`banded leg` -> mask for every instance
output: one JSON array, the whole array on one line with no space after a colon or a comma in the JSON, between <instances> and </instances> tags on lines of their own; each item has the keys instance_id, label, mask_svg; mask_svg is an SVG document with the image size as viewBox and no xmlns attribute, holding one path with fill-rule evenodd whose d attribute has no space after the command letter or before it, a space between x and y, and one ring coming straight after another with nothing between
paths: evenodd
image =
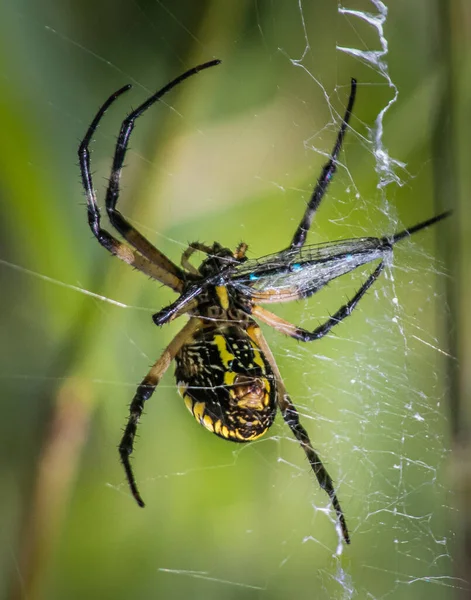
<instances>
[{"instance_id":1,"label":"banded leg","mask_svg":"<svg viewBox=\"0 0 471 600\"><path fill-rule=\"evenodd\" d=\"M248 333L259 346L269 362L277 381L278 393L278 402L283 418L290 428L295 437L299 442L307 457L314 473L321 488L325 490L329 497L337 516L343 537L346 543L350 545L350 538L345 518L335 491L333 481L326 469L317 453L312 446L308 435L305 429L301 424L299 420L299 415L288 394L285 387L273 355L259 327L253 326L248 328Z\"/></svg>"},{"instance_id":2,"label":"banded leg","mask_svg":"<svg viewBox=\"0 0 471 600\"><path fill-rule=\"evenodd\" d=\"M323 167L319 178L312 194L304 215L294 235L289 248L294 249L302 247L306 239L307 233L311 226L315 214L325 194L329 184L336 171L338 158L343 142L355 100L356 90L356 80L351 78L351 89L347 108L333 149L329 160Z\"/></svg>"},{"instance_id":3,"label":"banded leg","mask_svg":"<svg viewBox=\"0 0 471 600\"><path fill-rule=\"evenodd\" d=\"M195 275L200 276L199 270L194 267L189 261L190 257L197 251L200 251L211 256L213 249L205 244L197 242L192 242L188 247L183 253L181 259L181 264L183 268L187 270L191 273Z\"/></svg>"},{"instance_id":4,"label":"banded leg","mask_svg":"<svg viewBox=\"0 0 471 600\"><path fill-rule=\"evenodd\" d=\"M155 264L125 244L116 239L107 231L101 228L101 218L93 185L90 167L90 156L89 147L91 138L104 114L111 105L120 95L129 90L131 86L127 85L111 95L99 110L79 147L78 151L82 182L87 198L88 221L90 228L100 244L104 247L113 255L134 267L148 276L159 281L177 291L181 291L183 284L180 278L163 267L159 264Z\"/></svg>"},{"instance_id":5,"label":"banded leg","mask_svg":"<svg viewBox=\"0 0 471 600\"><path fill-rule=\"evenodd\" d=\"M248 247L248 246L245 242L241 242L237 247L234 253L234 258L244 263L247 259L246 254Z\"/></svg>"},{"instance_id":6,"label":"banded leg","mask_svg":"<svg viewBox=\"0 0 471 600\"><path fill-rule=\"evenodd\" d=\"M136 109L123 121L116 146L110 179L106 194L106 208L111 223L130 244L150 260L158 264L181 279L183 275L182 270L157 249L128 222L116 208L116 204L119 197L119 183L123 165L128 146L129 140L137 119L149 108L180 83L203 70L220 64L220 60L213 60L197 66L187 71L162 88L149 98Z\"/></svg>"},{"instance_id":7,"label":"banded leg","mask_svg":"<svg viewBox=\"0 0 471 600\"><path fill-rule=\"evenodd\" d=\"M357 292L353 298L345 304L333 315L325 322L311 332L295 325L270 312L258 305L253 306L251 314L265 323L282 333L300 341L307 342L316 340L321 338L328 334L332 328L349 316L356 307L358 303L382 272L384 268L384 263L382 260L374 271L368 278Z\"/></svg>"},{"instance_id":8,"label":"banded leg","mask_svg":"<svg viewBox=\"0 0 471 600\"><path fill-rule=\"evenodd\" d=\"M119 447L119 452L120 456L132 494L139 506L144 507L144 503L138 489L130 462L130 457L133 451L133 447L138 423L144 408L145 402L151 397L162 377L181 348L201 326L200 320L192 317L182 330L178 333L153 366L147 375L138 387L130 406L130 415L121 441Z\"/></svg>"},{"instance_id":9,"label":"banded leg","mask_svg":"<svg viewBox=\"0 0 471 600\"><path fill-rule=\"evenodd\" d=\"M212 247L200 242L192 242L183 253L181 259L181 263L182 267L194 275L201 276L200 271L191 264L189 260L193 254L197 251L203 252L209 256L217 255L220 251L225 249L221 245L215 242ZM247 259L245 255L249 245L241 241L232 255L237 261L243 262Z\"/></svg>"}]
</instances>

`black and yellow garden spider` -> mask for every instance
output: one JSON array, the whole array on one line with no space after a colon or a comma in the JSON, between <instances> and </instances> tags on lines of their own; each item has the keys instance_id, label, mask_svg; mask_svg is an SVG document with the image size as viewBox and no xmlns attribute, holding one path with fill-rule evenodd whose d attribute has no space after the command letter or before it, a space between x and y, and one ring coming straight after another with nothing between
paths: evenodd
<instances>
[{"instance_id":1,"label":"black and yellow garden spider","mask_svg":"<svg viewBox=\"0 0 471 600\"><path fill-rule=\"evenodd\" d=\"M116 208L121 173L129 141L136 119L174 87L200 71L219 64L219 60L212 60L189 70L155 93L123 121L116 146L105 203L110 223L129 244L119 241L102 227L90 170L89 146L93 135L106 111L117 98L132 86L127 85L110 96L97 113L79 148L81 175L87 198L89 226L97 239L110 253L180 294L175 302L153 315L153 323L160 326L187 313L189 320L167 347L138 387L130 406L130 414L119 448L120 455L131 491L139 506L144 506L130 463L137 426L145 405L173 360L176 364L175 376L186 406L201 425L224 439L246 443L262 436L272 424L278 408L304 451L321 487L326 491L336 512L344 541L350 543L348 529L331 478L313 447L285 387L272 353L254 317L282 333L304 342L320 339L351 313L361 299L379 276L395 243L445 218L449 213L444 213L390 236L344 240L317 245L305 245L307 234L319 205L334 174L355 99L356 81L352 79L348 105L330 158L323 168L304 214L289 246L278 253L249 261L246 256L247 245L241 242L234 252L216 242L211 246L193 242L182 255L180 268L171 261L136 230ZM332 280L374 260L381 261L353 297L322 324L311 332L290 323L259 306L266 303L284 302L309 297ZM206 258L197 269L188 261L196 250L206 254Z\"/></svg>"}]
</instances>

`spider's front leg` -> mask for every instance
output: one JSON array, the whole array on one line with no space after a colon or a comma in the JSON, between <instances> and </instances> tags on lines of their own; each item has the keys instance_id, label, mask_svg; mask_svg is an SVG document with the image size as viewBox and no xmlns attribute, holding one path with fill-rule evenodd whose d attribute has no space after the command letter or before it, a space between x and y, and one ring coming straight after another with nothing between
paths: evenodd
<instances>
[{"instance_id":1,"label":"spider's front leg","mask_svg":"<svg viewBox=\"0 0 471 600\"><path fill-rule=\"evenodd\" d=\"M130 456L133 451L133 446L138 423L142 414L145 402L150 398L162 377L184 344L188 342L194 334L201 326L201 321L197 318L191 318L185 326L175 337L165 350L138 387L130 406L130 412L127 424L121 441L119 447L119 451L121 459L132 494L139 506L144 507L144 503L139 493L132 468L130 462Z\"/></svg>"},{"instance_id":2,"label":"spider's front leg","mask_svg":"<svg viewBox=\"0 0 471 600\"><path fill-rule=\"evenodd\" d=\"M198 301L195 299L202 294L205 289L212 285L219 285L219 281L223 280L229 274L233 267L233 264L228 264L219 271L187 287L175 301L152 316L153 321L157 326L161 326L173 320L181 315L189 312L198 306Z\"/></svg>"},{"instance_id":3,"label":"spider's front leg","mask_svg":"<svg viewBox=\"0 0 471 600\"><path fill-rule=\"evenodd\" d=\"M181 294L178 299L158 312L152 315L152 319L157 326L161 326L168 323L178 317L193 310L198 304L198 301L194 299L201 294L204 286L198 285L194 285L185 292Z\"/></svg>"},{"instance_id":4,"label":"spider's front leg","mask_svg":"<svg viewBox=\"0 0 471 600\"><path fill-rule=\"evenodd\" d=\"M128 147L129 141L137 119L143 115L148 109L174 88L187 79L206 69L220 64L220 60L211 60L188 70L152 95L136 109L129 114L122 124L116 146L111 174L105 200L107 212L111 223L127 241L134 248L149 260L160 266L179 280L183 279L183 274L180 268L176 265L142 235L121 213L116 207L120 192L119 184L122 170Z\"/></svg>"},{"instance_id":5,"label":"spider's front leg","mask_svg":"<svg viewBox=\"0 0 471 600\"><path fill-rule=\"evenodd\" d=\"M341 150L355 100L357 82L352 77L351 82L351 89L348 103L336 141L329 160L323 167L302 219L294 235L289 248L292 249L300 248L305 244L307 233L311 226L315 214L337 169L338 157Z\"/></svg>"}]
</instances>

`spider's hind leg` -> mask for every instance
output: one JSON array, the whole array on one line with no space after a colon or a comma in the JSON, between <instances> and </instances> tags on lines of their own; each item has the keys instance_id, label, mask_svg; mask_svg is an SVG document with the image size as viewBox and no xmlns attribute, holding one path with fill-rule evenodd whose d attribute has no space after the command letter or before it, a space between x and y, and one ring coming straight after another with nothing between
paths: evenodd
<instances>
[{"instance_id":1,"label":"spider's hind leg","mask_svg":"<svg viewBox=\"0 0 471 600\"><path fill-rule=\"evenodd\" d=\"M139 421L143 411L145 402L151 397L161 379L175 357L182 347L201 326L200 320L196 318L192 318L175 337L165 350L138 387L130 406L128 421L122 438L119 447L119 452L121 459L132 494L139 506L144 507L144 503L138 489L130 461L130 457L133 451L134 441Z\"/></svg>"},{"instance_id":2,"label":"spider's hind leg","mask_svg":"<svg viewBox=\"0 0 471 600\"><path fill-rule=\"evenodd\" d=\"M277 365L273 355L259 327L254 325L248 329L249 336L257 343L264 354L271 367L276 379L276 383L278 390L278 402L283 418L290 428L295 437L299 442L307 457L314 473L321 488L327 492L337 516L344 540L347 544L351 543L345 518L335 491L333 481L311 443L308 435L305 429L301 424L299 420L299 415L288 394L283 382Z\"/></svg>"},{"instance_id":3,"label":"spider's hind leg","mask_svg":"<svg viewBox=\"0 0 471 600\"><path fill-rule=\"evenodd\" d=\"M350 545L350 538L345 518L336 494L333 481L311 443L308 435L305 429L301 424L299 420L299 415L289 396L285 393L280 403L280 407L283 418L300 444L306 455L313 471L321 488L324 489L329 496L333 507L337 515L343 537L346 543Z\"/></svg>"}]
</instances>

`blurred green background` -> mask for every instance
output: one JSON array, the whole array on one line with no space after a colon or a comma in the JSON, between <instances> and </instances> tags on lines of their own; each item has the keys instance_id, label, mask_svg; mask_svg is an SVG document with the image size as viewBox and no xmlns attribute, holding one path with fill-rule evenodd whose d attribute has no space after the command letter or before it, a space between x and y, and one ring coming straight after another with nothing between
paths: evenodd
<instances>
[{"instance_id":1,"label":"blurred green background","mask_svg":"<svg viewBox=\"0 0 471 600\"><path fill-rule=\"evenodd\" d=\"M16 1L1 3L0 69L2 132L0 149L2 348L0 595L8 599L251 598L452 598L459 586L453 566L455 498L450 489L445 327L450 308L445 296L445 223L398 247L391 268L337 333L307 347L265 331L286 382L312 440L335 480L352 535L352 546L337 553L338 538L327 498L314 481L302 452L279 420L261 441L242 447L223 442L196 425L177 394L171 368L146 409L132 462L147 508L139 511L128 493L116 449L135 387L182 324L156 329L150 315L175 298L172 293L108 256L89 233L76 156L78 144L100 103L126 82L135 86L110 109L94 140L92 162L101 203L121 118L153 91L191 66L218 57L224 63L187 81L141 119L133 136L122 183L121 210L153 242L176 262L188 241L220 242L231 248L247 240L251 257L276 251L288 244L334 137L348 97L350 77L359 79L357 100L339 171L319 214L309 242L390 233L440 212L433 158L447 68L440 44L439 3L392 1L383 30L390 52L381 58L400 94L385 118L384 147L408 168L393 168L400 180L381 189L370 129L395 92L377 68L337 47L381 51L378 29L355 16L341 14L336 3L327 0L111 1ZM278 314L311 328L346 300L367 271L336 283L316 298L275 309ZM469 81L469 53L453 76ZM72 289L72 285L124 304L124 308ZM358 1L348 8L378 13L373 3Z\"/></svg>"}]
</instances>

